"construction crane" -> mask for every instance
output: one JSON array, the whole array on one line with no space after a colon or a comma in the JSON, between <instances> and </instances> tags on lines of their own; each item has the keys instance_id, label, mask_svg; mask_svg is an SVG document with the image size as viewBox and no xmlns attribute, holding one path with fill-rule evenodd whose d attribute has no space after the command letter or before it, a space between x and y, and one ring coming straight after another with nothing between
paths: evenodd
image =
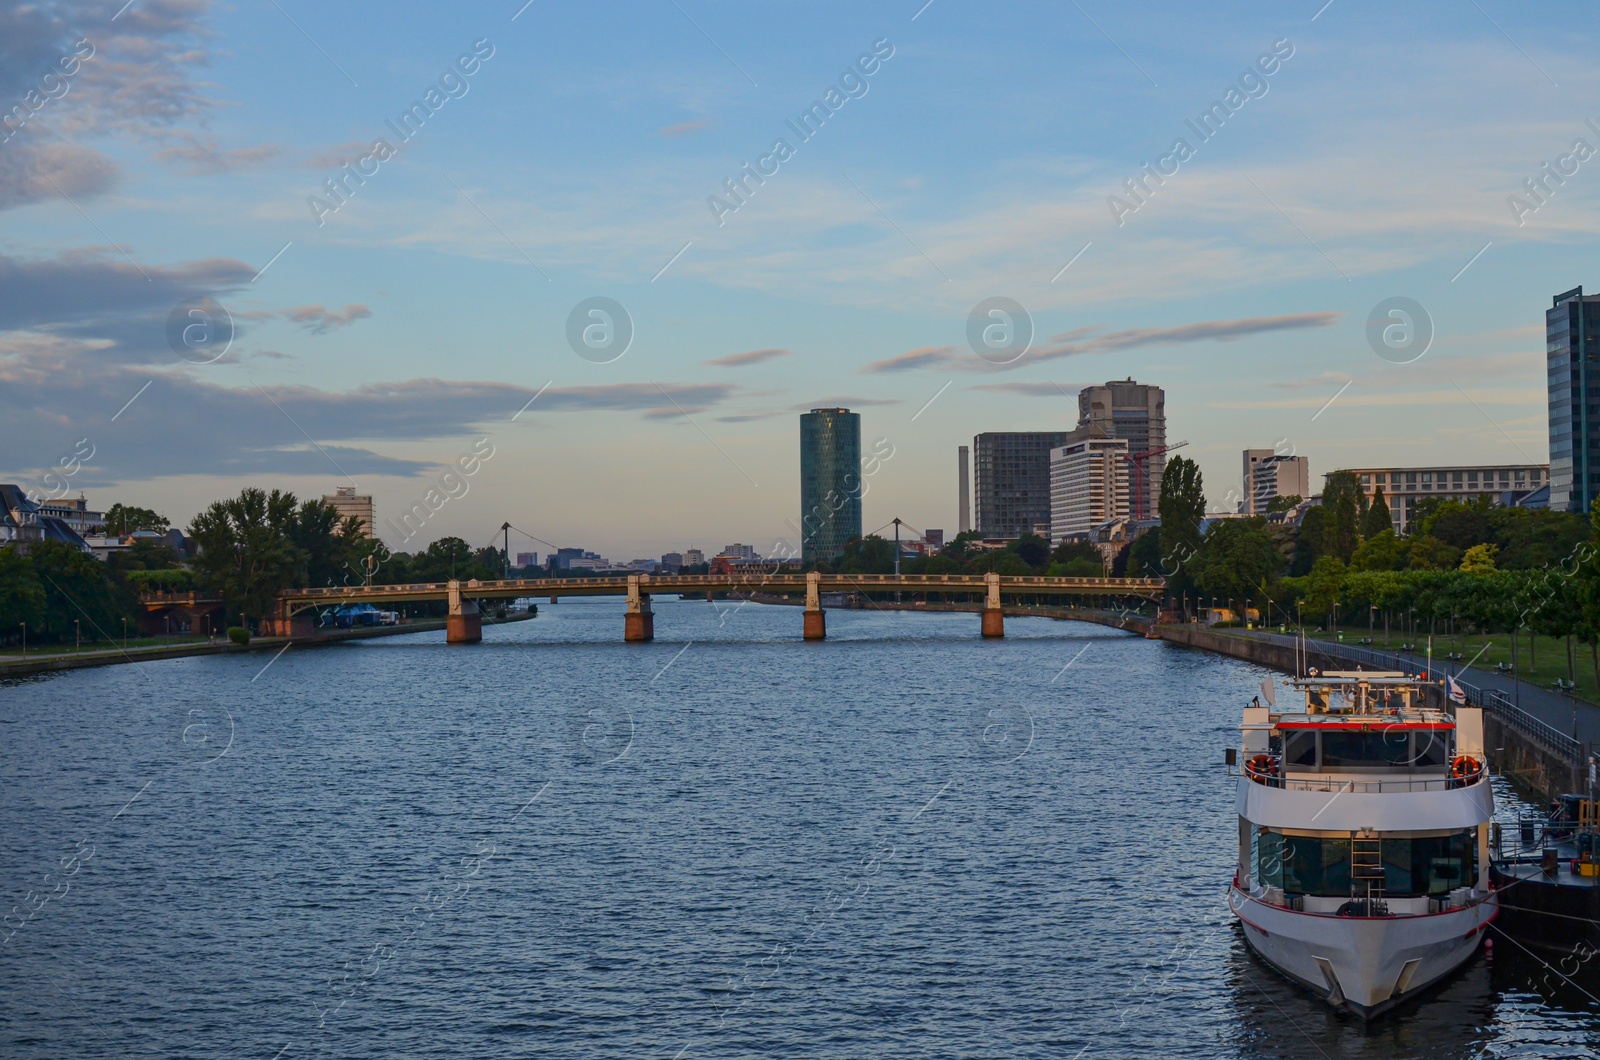
<instances>
[{"instance_id":1,"label":"construction crane","mask_svg":"<svg viewBox=\"0 0 1600 1060\"><path fill-rule=\"evenodd\" d=\"M1148 491L1145 484L1147 462L1152 458L1166 454L1189 444L1186 439L1169 445L1125 456L1130 466L1130 514L1134 520L1148 519Z\"/></svg>"}]
</instances>

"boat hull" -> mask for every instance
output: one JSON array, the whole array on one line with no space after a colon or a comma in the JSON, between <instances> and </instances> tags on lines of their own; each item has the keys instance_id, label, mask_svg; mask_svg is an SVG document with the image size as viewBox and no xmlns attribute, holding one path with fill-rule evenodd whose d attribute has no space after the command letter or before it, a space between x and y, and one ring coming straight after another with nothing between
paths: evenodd
<instances>
[{"instance_id":1,"label":"boat hull","mask_svg":"<svg viewBox=\"0 0 1600 1060\"><path fill-rule=\"evenodd\" d=\"M1310 914L1263 903L1236 888L1230 888L1229 905L1242 924L1247 943L1266 963L1340 1008L1369 1020L1444 978L1472 957L1499 909L1494 895L1476 905L1431 915L1364 918Z\"/></svg>"}]
</instances>

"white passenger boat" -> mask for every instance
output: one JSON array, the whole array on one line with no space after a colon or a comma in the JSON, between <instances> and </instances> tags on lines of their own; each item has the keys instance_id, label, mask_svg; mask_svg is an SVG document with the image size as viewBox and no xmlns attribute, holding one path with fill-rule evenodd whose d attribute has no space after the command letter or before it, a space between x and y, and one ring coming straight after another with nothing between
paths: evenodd
<instances>
[{"instance_id":1,"label":"white passenger boat","mask_svg":"<svg viewBox=\"0 0 1600 1060\"><path fill-rule=\"evenodd\" d=\"M1280 714L1270 681L1262 683L1267 705L1255 702L1243 710L1242 763L1238 788L1239 860L1229 899L1249 945L1265 962L1343 1009L1369 1019L1444 977L1471 958L1499 909L1489 879L1489 825L1495 805L1486 766L1481 709L1460 705L1453 716L1421 705L1419 679L1400 673L1311 671L1308 678L1292 682L1305 701Z\"/></svg>"}]
</instances>

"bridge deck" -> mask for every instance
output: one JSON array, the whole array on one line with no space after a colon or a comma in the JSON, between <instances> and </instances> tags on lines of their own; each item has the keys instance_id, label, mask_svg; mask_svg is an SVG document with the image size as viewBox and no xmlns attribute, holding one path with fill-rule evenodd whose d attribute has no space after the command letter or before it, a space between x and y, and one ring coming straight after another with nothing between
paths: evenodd
<instances>
[{"instance_id":1,"label":"bridge deck","mask_svg":"<svg viewBox=\"0 0 1600 1060\"><path fill-rule=\"evenodd\" d=\"M474 599L503 599L520 597L626 595L635 580L642 594L729 592L805 593L808 577L799 571L766 574L653 575L472 581L458 583L461 596ZM1159 600L1165 589L1164 579L1001 576L998 583L1002 595L1135 596ZM888 592L984 594L990 585L985 575L927 575L821 574L819 592ZM283 590L279 595L280 604L293 609L343 603L441 601L449 599L450 582L423 583Z\"/></svg>"}]
</instances>

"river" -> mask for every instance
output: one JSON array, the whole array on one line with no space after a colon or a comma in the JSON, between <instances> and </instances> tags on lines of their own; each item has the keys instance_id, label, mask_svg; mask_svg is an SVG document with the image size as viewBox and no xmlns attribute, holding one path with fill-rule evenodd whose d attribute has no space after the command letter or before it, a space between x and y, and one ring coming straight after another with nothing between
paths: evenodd
<instances>
[{"instance_id":1,"label":"river","mask_svg":"<svg viewBox=\"0 0 1600 1060\"><path fill-rule=\"evenodd\" d=\"M1585 965L1570 986L1502 937L1442 990L1370 1026L1337 1015L1251 958L1224 905L1235 854L1234 784L1221 762L1265 670L1082 623L1009 618L1004 641L982 642L976 615L830 611L827 643L802 643L800 609L657 599L654 644L623 644L620 602L575 600L542 606L536 620L486 628L481 646L447 646L436 632L331 646L114 666L0 682L0 899L17 907L0 938L0 1055L7 1057L1043 1057L1436 1058L1600 1056L1600 985Z\"/></svg>"}]
</instances>

